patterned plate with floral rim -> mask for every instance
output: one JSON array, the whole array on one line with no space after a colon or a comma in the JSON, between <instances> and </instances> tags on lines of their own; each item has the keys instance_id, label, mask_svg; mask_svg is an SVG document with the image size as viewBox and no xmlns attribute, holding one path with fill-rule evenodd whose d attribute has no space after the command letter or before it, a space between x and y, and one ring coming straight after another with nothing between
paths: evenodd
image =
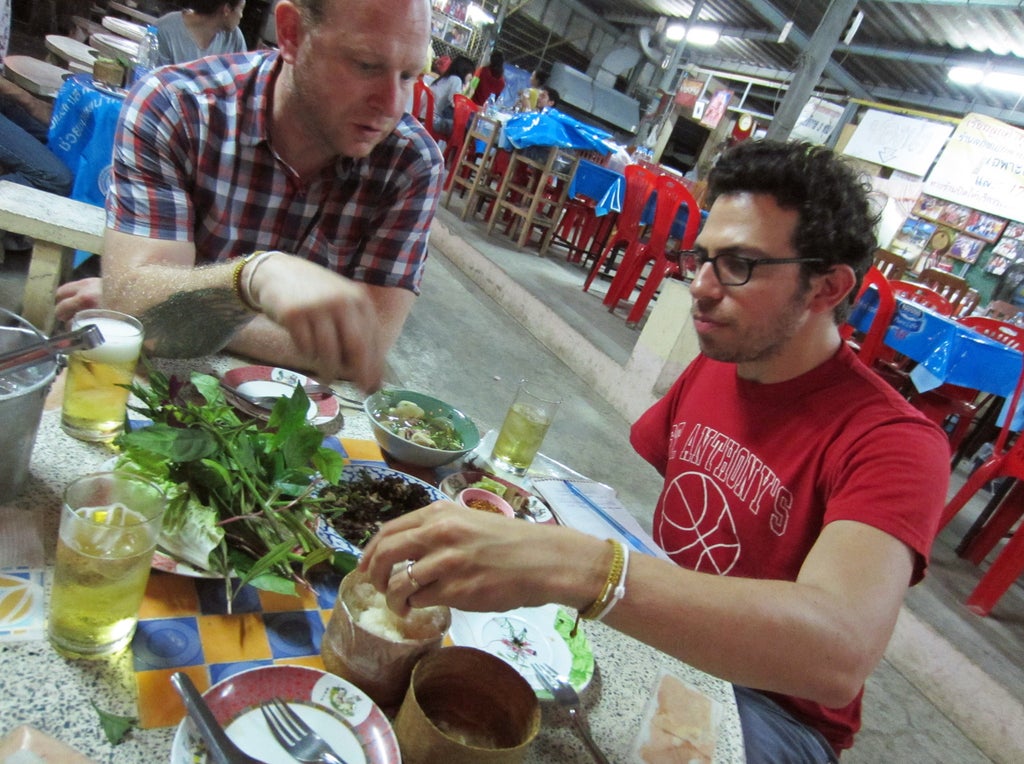
<instances>
[{"instance_id":1,"label":"patterned plate with floral rim","mask_svg":"<svg viewBox=\"0 0 1024 764\"><path fill-rule=\"evenodd\" d=\"M361 690L338 676L309 667L274 665L246 670L225 678L206 691L203 696L216 718L226 730L229 738L247 753L268 764L294 764L295 760L274 739L259 709L260 705L275 697L283 698L348 764L398 764L401 760L397 740L386 716ZM178 726L171 748L170 764L205 764L209 761L200 738L187 718Z\"/></svg>"},{"instance_id":2,"label":"patterned plate with floral rim","mask_svg":"<svg viewBox=\"0 0 1024 764\"><path fill-rule=\"evenodd\" d=\"M546 605L542 607L517 609L502 613L486 613L468 612L452 609L452 622L448 637L454 645L476 647L504 660L516 669L530 684L540 698L549 699L551 694L542 687L533 670L534 663L544 663L553 667L559 675L566 676L578 692L588 686L593 676L595 665L594 654L582 630L574 637L569 636L575 618L559 605Z\"/></svg>"}]
</instances>

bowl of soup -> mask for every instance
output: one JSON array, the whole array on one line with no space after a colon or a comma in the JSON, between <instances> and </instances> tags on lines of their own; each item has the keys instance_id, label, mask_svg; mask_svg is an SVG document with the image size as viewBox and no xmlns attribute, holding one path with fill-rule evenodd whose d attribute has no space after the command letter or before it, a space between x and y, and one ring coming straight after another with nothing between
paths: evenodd
<instances>
[{"instance_id":1,"label":"bowl of soup","mask_svg":"<svg viewBox=\"0 0 1024 764\"><path fill-rule=\"evenodd\" d=\"M364 409L371 422L374 436L382 450L399 462L422 467L436 467L452 462L476 447L480 440L479 431L471 418L450 404L432 396L410 390L394 389L383 389L366 398Z\"/></svg>"}]
</instances>

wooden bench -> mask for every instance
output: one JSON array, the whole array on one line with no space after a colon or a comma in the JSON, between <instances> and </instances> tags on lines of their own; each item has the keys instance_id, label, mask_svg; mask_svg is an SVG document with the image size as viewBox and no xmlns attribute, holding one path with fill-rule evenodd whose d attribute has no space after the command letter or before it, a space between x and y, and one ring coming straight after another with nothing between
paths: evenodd
<instances>
[{"instance_id":1,"label":"wooden bench","mask_svg":"<svg viewBox=\"0 0 1024 764\"><path fill-rule=\"evenodd\" d=\"M53 329L54 319L55 293L57 286L71 274L74 251L81 250L98 255L102 253L105 224L105 213L103 208L7 181L0 181L0 230L31 237L34 241L25 288L21 315L42 331L48 333Z\"/></svg>"},{"instance_id":2,"label":"wooden bench","mask_svg":"<svg viewBox=\"0 0 1024 764\"><path fill-rule=\"evenodd\" d=\"M48 62L25 55L8 55L3 58L4 66L4 76L30 93L45 99L51 100L55 98L63 83L64 77L72 75L71 71L54 65Z\"/></svg>"}]
</instances>

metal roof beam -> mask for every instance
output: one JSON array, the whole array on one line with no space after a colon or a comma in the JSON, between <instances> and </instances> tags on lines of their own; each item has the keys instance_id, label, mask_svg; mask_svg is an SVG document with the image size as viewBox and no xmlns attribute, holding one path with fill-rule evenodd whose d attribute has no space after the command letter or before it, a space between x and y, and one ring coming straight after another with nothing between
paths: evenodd
<instances>
[{"instance_id":1,"label":"metal roof beam","mask_svg":"<svg viewBox=\"0 0 1024 764\"><path fill-rule=\"evenodd\" d=\"M1024 8L1024 0L897 0L902 4L942 5L945 6L965 6L977 8ZM864 0L867 2L892 2L892 0Z\"/></svg>"},{"instance_id":2,"label":"metal roof beam","mask_svg":"<svg viewBox=\"0 0 1024 764\"><path fill-rule=\"evenodd\" d=\"M926 109L947 112L959 115L974 112L993 117L1008 123L1024 127L1024 112L996 107L965 100L932 96L924 94L890 88L871 88L871 100L882 101L900 104L912 104Z\"/></svg>"},{"instance_id":3,"label":"metal roof beam","mask_svg":"<svg viewBox=\"0 0 1024 764\"><path fill-rule=\"evenodd\" d=\"M830 77L836 81L854 97L867 97L867 91L861 83L831 58L826 65L824 71ZM776 29L780 31L789 20L787 16L767 0L748 0L750 7ZM810 38L794 26L790 32L788 38L802 53L806 53L810 45Z\"/></svg>"}]
</instances>

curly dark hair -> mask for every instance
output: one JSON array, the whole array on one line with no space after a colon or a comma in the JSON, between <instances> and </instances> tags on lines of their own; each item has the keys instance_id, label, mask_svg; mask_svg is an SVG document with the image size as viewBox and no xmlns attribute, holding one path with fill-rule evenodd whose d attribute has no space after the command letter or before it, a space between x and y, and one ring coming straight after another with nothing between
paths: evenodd
<instances>
[{"instance_id":1,"label":"curly dark hair","mask_svg":"<svg viewBox=\"0 0 1024 764\"><path fill-rule=\"evenodd\" d=\"M824 263L801 263L801 272L808 283L811 274L824 273L837 264L848 264L856 273L857 285L846 300L836 307L835 316L837 323L845 320L861 281L871 264L877 244L875 232L879 216L873 209L869 197L870 187L864 178L830 150L804 142L761 141L744 141L723 154L711 172L708 183L708 204L712 204L718 196L745 192L771 195L782 208L797 210L799 214L793 244L798 256L822 258Z\"/></svg>"}]
</instances>

